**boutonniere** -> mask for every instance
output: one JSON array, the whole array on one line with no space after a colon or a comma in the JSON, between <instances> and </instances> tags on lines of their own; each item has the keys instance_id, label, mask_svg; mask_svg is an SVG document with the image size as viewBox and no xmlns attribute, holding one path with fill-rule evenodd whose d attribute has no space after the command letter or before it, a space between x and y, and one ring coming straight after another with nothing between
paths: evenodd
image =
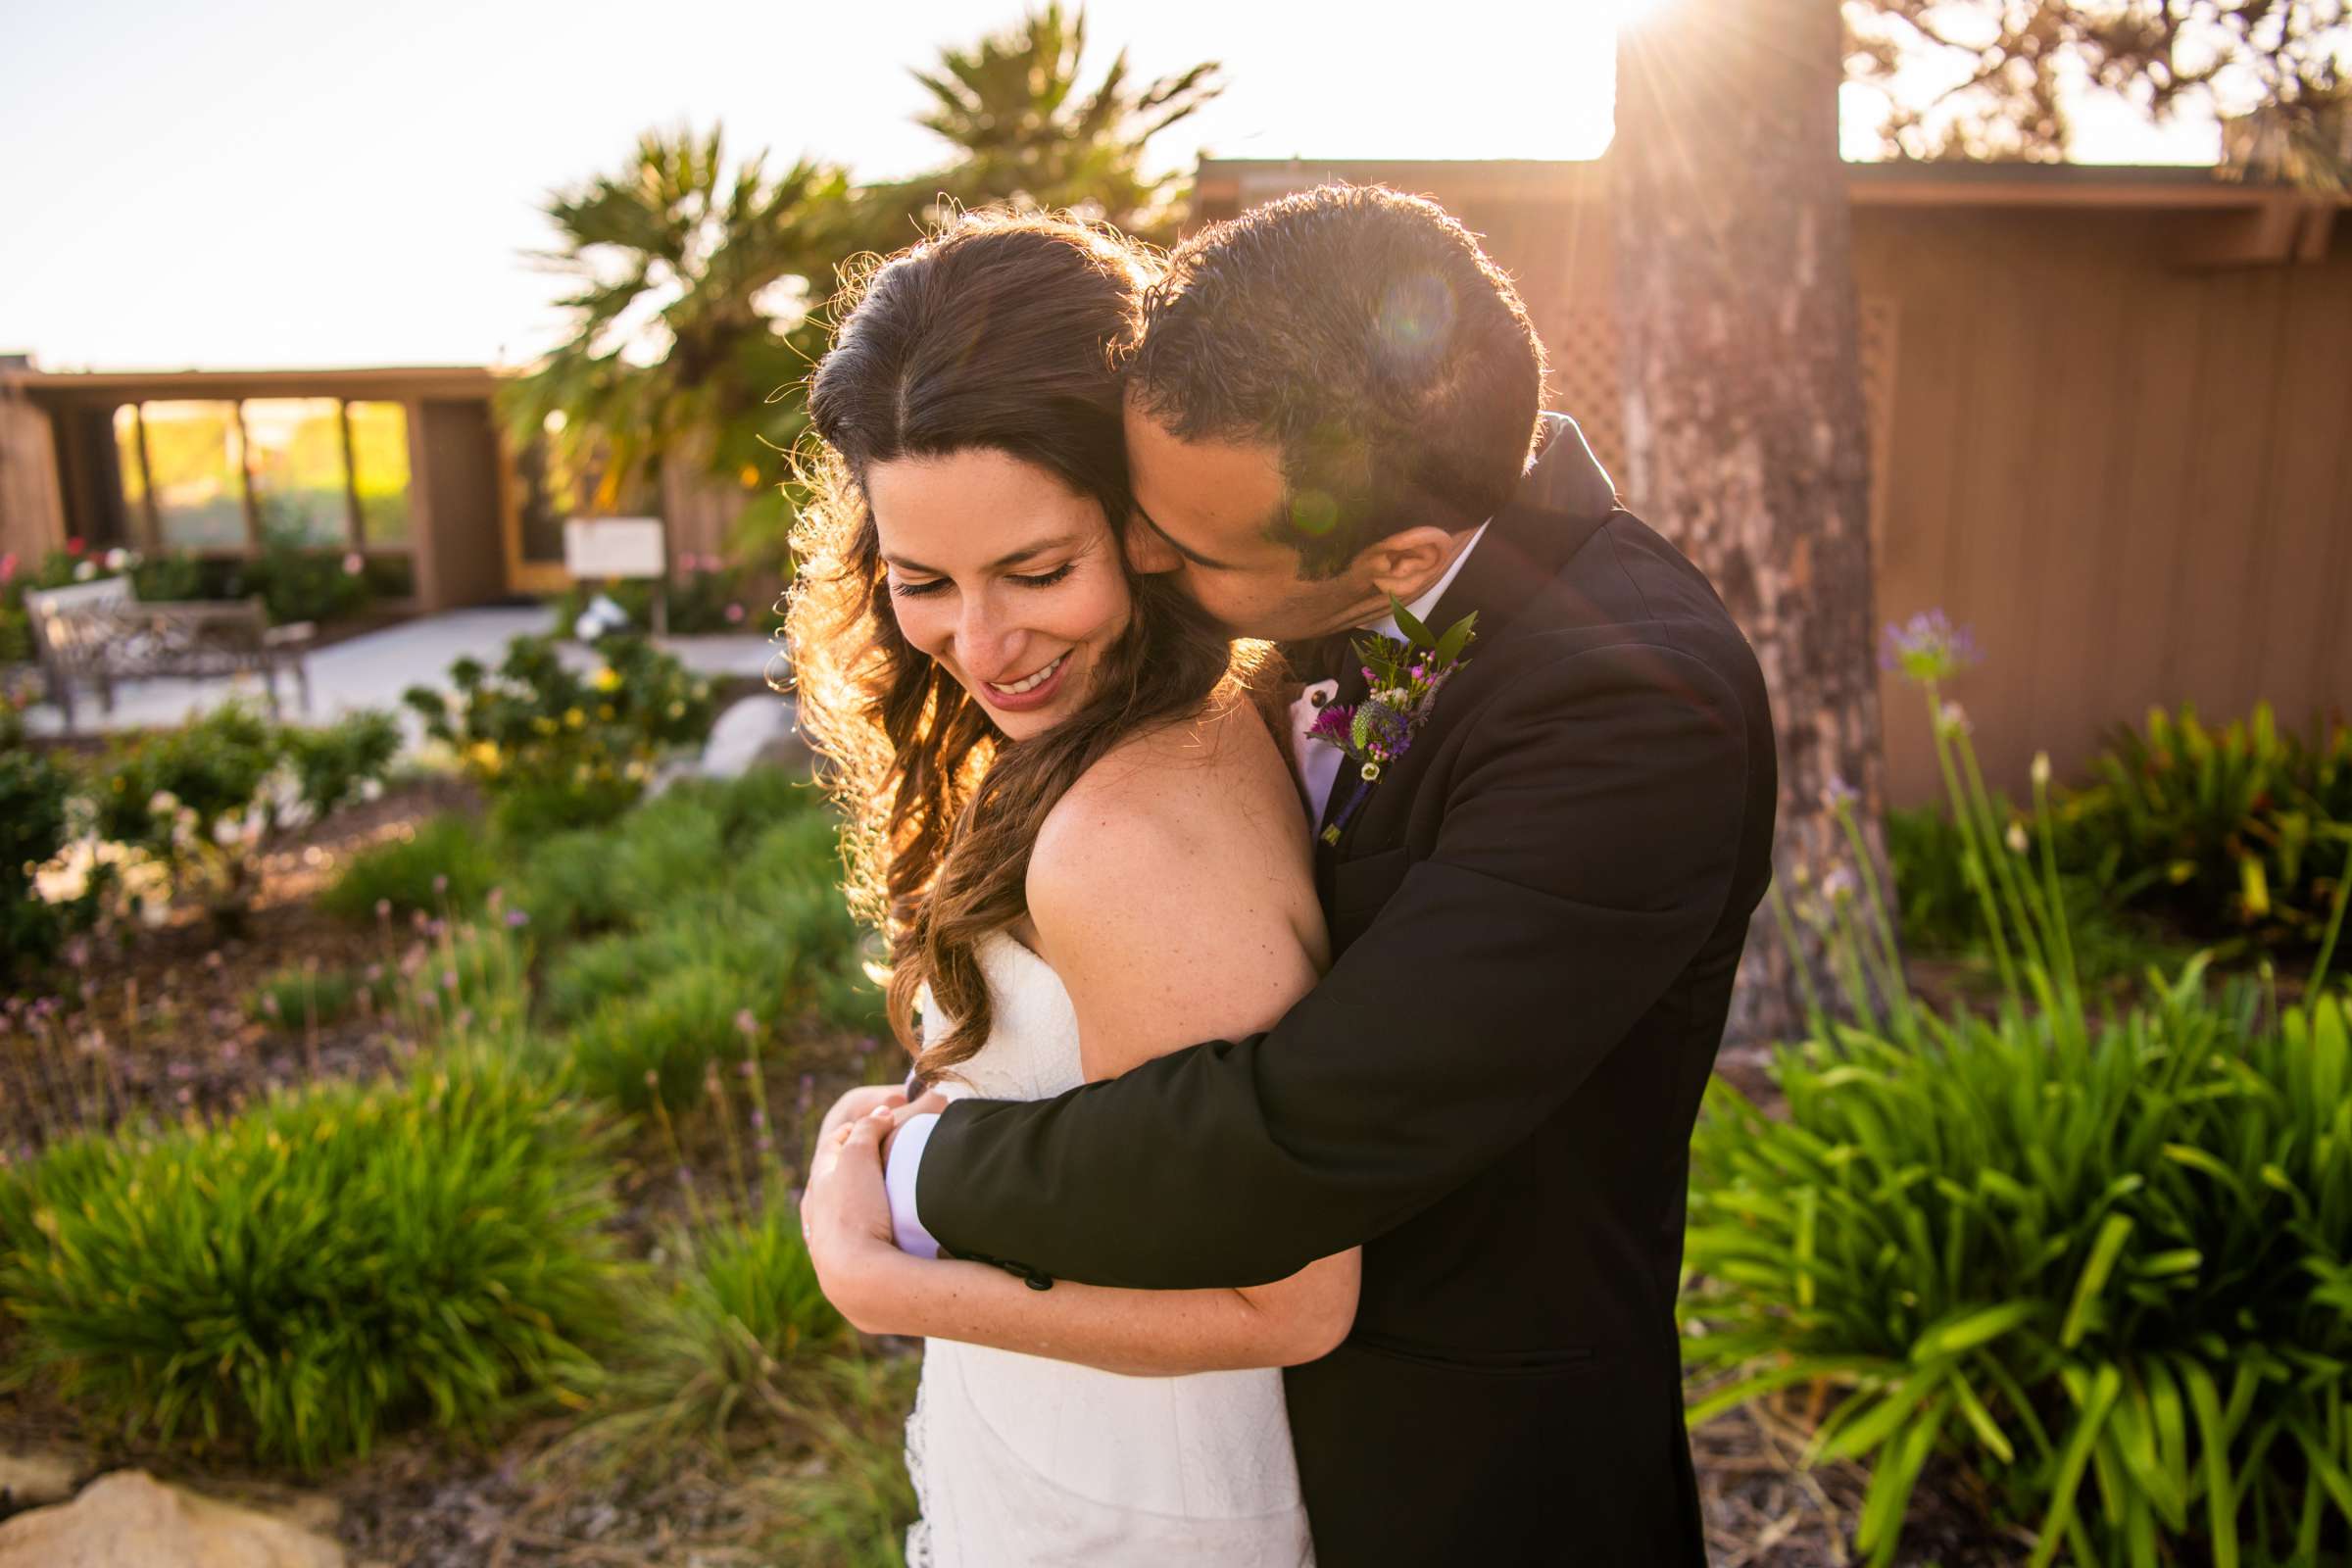
<instances>
[{"instance_id":1,"label":"boutonniere","mask_svg":"<svg viewBox=\"0 0 2352 1568\"><path fill-rule=\"evenodd\" d=\"M1404 755L1427 721L1440 689L1465 663L1464 652L1474 637L1475 612L1454 623L1441 636L1436 636L1392 594L1392 612L1402 637L1369 634L1351 644L1360 661L1368 693L1358 704L1333 704L1320 710L1307 732L1309 739L1337 747L1358 764L1352 793L1337 818L1321 833L1324 843L1337 846L1345 827L1387 766Z\"/></svg>"}]
</instances>

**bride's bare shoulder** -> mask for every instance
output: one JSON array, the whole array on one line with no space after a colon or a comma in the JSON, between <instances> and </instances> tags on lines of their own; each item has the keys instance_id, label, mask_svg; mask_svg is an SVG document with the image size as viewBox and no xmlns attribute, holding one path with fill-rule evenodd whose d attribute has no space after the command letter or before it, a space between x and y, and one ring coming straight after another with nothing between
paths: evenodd
<instances>
[{"instance_id":1,"label":"bride's bare shoulder","mask_svg":"<svg viewBox=\"0 0 2352 1568\"><path fill-rule=\"evenodd\" d=\"M1035 843L1024 890L1043 955L1061 978L1080 1021L1083 1064L1090 1079L1114 1075L1151 1056L1205 1038L1233 1039L1268 1027L1312 985L1327 952L1313 886L1309 827L1286 762L1264 719L1245 700L1209 707L1187 720L1128 739L1087 772L1053 808Z\"/></svg>"},{"instance_id":2,"label":"bride's bare shoulder","mask_svg":"<svg viewBox=\"0 0 2352 1568\"><path fill-rule=\"evenodd\" d=\"M1219 692L1194 715L1124 738L1076 781L1050 812L1035 843L1030 877L1076 871L1090 881L1099 875L1147 870L1171 856L1217 860L1262 855L1269 840L1304 839L1303 814L1285 760L1261 713L1246 694Z\"/></svg>"}]
</instances>

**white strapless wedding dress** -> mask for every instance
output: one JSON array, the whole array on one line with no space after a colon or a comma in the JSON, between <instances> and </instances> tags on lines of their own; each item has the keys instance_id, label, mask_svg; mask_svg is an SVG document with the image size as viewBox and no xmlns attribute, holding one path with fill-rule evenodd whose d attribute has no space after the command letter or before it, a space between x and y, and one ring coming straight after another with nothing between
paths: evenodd
<instances>
[{"instance_id":1,"label":"white strapless wedding dress","mask_svg":"<svg viewBox=\"0 0 2352 1568\"><path fill-rule=\"evenodd\" d=\"M1188 1568L1299 1568L1313 1561L1278 1369L1138 1378L944 1339L930 1339L906 1437L906 1460L922 1516L906 1536L908 1568L1121 1568L1125 1565L1184 1565ZM986 938L977 955L991 991L995 1025L982 1050L957 1068L968 1083L946 1087L948 1095L1033 1101L1055 1096L1083 1082L1076 1019L1067 993L1051 965L1006 934ZM925 1005L925 1038L935 1038L947 1025Z\"/></svg>"}]
</instances>

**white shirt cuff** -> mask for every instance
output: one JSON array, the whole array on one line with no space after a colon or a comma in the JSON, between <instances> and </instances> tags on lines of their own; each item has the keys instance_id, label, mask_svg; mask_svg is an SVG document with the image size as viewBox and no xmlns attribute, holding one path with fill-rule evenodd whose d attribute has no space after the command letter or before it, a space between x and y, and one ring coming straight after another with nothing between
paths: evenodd
<instances>
[{"instance_id":1,"label":"white shirt cuff","mask_svg":"<svg viewBox=\"0 0 2352 1568\"><path fill-rule=\"evenodd\" d=\"M936 1112L914 1116L899 1129L891 1143L885 1175L894 1240L899 1250L919 1258L932 1259L941 1255L938 1244L921 1223L917 1213L916 1197L920 1158L930 1136L940 1118Z\"/></svg>"}]
</instances>

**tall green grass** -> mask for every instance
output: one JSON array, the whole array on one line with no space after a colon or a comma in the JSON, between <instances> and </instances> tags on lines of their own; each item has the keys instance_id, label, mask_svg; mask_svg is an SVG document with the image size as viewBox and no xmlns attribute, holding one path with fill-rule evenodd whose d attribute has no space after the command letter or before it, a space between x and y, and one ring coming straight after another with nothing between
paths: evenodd
<instances>
[{"instance_id":1,"label":"tall green grass","mask_svg":"<svg viewBox=\"0 0 2352 1568\"><path fill-rule=\"evenodd\" d=\"M1838 1006L1816 994L1806 1037L1775 1057L1787 1115L1769 1116L1718 1082L1694 1143L1685 1321L1691 1360L1733 1376L1691 1410L1694 1421L1782 1388L1829 1386L1844 1396L1814 1436L1813 1456L1864 1460L1873 1471L1856 1542L1875 1564L1893 1561L1912 1490L1933 1458L1979 1477L2003 1512L2036 1536L2031 1564L2317 1563L2343 1549L2352 1516L2352 1009L2327 973L2344 919L2343 878L2306 998L2289 1007L2266 985L2207 986L2201 957L2174 975L2149 974L2143 999L2125 1009L2085 1002L2050 839L2045 766L2035 767L2036 855L2019 854L1984 787L1962 714L1939 699L1940 666L1928 661L1923 675L1972 897L2005 989L1992 1016L1936 1015L1908 994L1892 928L1848 806L1839 808L1861 869L1796 912L1829 932Z\"/></svg>"},{"instance_id":2,"label":"tall green grass","mask_svg":"<svg viewBox=\"0 0 2352 1568\"><path fill-rule=\"evenodd\" d=\"M480 1433L517 1397L542 1393L578 1399L597 1375L594 1345L612 1330L618 1279L604 1160L612 1138L588 1110L497 1052L456 1051L397 1083L333 1085L277 1097L223 1122L68 1142L8 1178L0 1301L23 1324L24 1367L54 1373L66 1399L132 1433L247 1446L256 1458L311 1471L367 1451L384 1432L415 1423Z\"/></svg>"}]
</instances>

